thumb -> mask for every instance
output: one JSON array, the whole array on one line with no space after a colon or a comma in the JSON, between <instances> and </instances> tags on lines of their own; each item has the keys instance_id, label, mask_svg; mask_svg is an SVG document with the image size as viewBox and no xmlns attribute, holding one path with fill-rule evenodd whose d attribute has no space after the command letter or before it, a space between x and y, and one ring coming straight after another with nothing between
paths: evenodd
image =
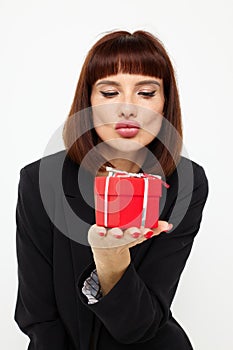
<instances>
[{"instance_id":1,"label":"thumb","mask_svg":"<svg viewBox=\"0 0 233 350\"><path fill-rule=\"evenodd\" d=\"M159 222L158 220L158 225L157 227L152 229L144 228L143 230L143 234L146 239L147 237L147 239L160 234L162 232L166 232L172 229L173 225L168 223L168 222L160 220Z\"/></svg>"},{"instance_id":2,"label":"thumb","mask_svg":"<svg viewBox=\"0 0 233 350\"><path fill-rule=\"evenodd\" d=\"M160 232L166 231L164 232L171 230L173 226L172 224L167 222L168 221L164 221L160 220L159 222L158 220L158 227L156 229L160 230Z\"/></svg>"}]
</instances>

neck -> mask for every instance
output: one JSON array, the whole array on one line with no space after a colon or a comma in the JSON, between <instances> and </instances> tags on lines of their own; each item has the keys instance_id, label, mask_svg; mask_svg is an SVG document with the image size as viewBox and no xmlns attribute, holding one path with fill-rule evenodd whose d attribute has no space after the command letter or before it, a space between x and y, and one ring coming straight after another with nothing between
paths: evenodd
<instances>
[{"instance_id":1,"label":"neck","mask_svg":"<svg viewBox=\"0 0 233 350\"><path fill-rule=\"evenodd\" d=\"M108 158L109 161L116 169L125 171L133 173L138 173L140 170L145 160L146 156L146 154L145 149L141 149L134 153L127 153L119 155L118 156L120 157L110 159ZM108 172L106 171L104 172L98 172L98 176L107 176Z\"/></svg>"},{"instance_id":2,"label":"neck","mask_svg":"<svg viewBox=\"0 0 233 350\"><path fill-rule=\"evenodd\" d=\"M111 163L116 169L125 171L135 173L139 172L141 165L138 164L132 161L130 161L126 159L114 159L110 161Z\"/></svg>"}]
</instances>

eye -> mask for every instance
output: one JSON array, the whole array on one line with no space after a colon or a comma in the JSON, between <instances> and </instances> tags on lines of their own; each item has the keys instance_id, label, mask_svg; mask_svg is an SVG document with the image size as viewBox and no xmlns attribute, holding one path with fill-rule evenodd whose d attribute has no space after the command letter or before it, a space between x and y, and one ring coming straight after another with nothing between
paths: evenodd
<instances>
[{"instance_id":1,"label":"eye","mask_svg":"<svg viewBox=\"0 0 233 350\"><path fill-rule=\"evenodd\" d=\"M150 92L144 91L142 91L137 94L140 95L141 95L145 97L151 97L155 96L156 90Z\"/></svg>"},{"instance_id":2,"label":"eye","mask_svg":"<svg viewBox=\"0 0 233 350\"><path fill-rule=\"evenodd\" d=\"M105 97L110 98L115 96L119 94L118 93L117 91L108 92L104 91L100 91L101 94Z\"/></svg>"}]
</instances>

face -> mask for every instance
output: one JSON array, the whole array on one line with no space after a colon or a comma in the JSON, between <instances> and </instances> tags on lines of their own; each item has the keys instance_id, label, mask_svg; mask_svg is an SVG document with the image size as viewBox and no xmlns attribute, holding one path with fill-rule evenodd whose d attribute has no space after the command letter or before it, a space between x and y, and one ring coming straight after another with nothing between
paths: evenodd
<instances>
[{"instance_id":1,"label":"face","mask_svg":"<svg viewBox=\"0 0 233 350\"><path fill-rule=\"evenodd\" d=\"M91 102L93 113L93 121L95 129L100 139L116 150L124 152L136 151L150 143L159 133L162 123L164 103L163 80L154 77L141 75L119 73L99 80L93 86L91 96Z\"/></svg>"}]
</instances>

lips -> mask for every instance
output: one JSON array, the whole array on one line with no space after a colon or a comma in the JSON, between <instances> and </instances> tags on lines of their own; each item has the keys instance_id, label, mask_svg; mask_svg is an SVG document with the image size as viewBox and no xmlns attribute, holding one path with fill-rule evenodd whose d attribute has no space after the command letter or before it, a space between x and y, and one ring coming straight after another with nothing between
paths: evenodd
<instances>
[{"instance_id":1,"label":"lips","mask_svg":"<svg viewBox=\"0 0 233 350\"><path fill-rule=\"evenodd\" d=\"M140 125L138 122L132 121L127 121L123 122L118 122L115 127L116 132L121 136L124 137L128 138L136 136L136 135L139 131L140 127Z\"/></svg>"}]
</instances>

